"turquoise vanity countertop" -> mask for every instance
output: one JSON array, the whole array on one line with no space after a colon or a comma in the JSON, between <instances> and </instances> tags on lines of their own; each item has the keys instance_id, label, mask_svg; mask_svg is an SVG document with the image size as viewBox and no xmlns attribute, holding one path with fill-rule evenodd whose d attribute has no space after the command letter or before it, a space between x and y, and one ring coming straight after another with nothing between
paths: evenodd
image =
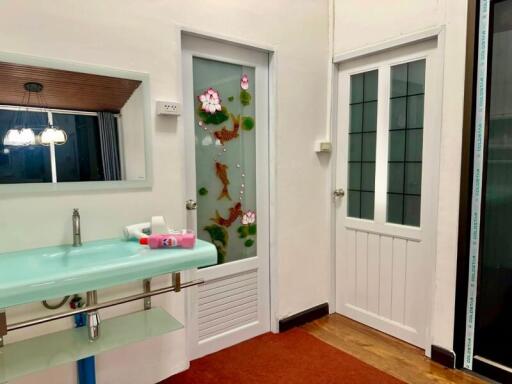
<instances>
[{"instance_id":1,"label":"turquoise vanity countertop","mask_svg":"<svg viewBox=\"0 0 512 384\"><path fill-rule=\"evenodd\" d=\"M216 264L217 260L217 252L214 245L197 239L195 249L158 249L152 250L133 241L126 241L118 239L85 242L81 248L68 245L41 248L5 253L0 253L0 308L4 308L48 299L59 298L67 295L105 288L151 277Z\"/></svg>"}]
</instances>

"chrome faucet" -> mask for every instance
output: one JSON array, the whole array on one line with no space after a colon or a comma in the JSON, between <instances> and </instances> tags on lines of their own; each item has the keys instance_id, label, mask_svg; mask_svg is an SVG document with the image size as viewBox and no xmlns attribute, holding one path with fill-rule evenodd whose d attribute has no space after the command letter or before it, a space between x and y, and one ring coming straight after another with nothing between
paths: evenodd
<instances>
[{"instance_id":1,"label":"chrome faucet","mask_svg":"<svg viewBox=\"0 0 512 384\"><path fill-rule=\"evenodd\" d=\"M80 217L79 210L80 209L77 208L73 209L72 221L73 231L73 245L74 247L78 247L82 245L81 238Z\"/></svg>"}]
</instances>

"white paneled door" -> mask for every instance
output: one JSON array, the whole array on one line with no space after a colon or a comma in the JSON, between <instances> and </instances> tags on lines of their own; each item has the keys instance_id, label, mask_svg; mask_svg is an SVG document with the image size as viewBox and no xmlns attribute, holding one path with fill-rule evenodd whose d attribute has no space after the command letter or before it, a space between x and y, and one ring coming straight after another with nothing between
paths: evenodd
<instances>
[{"instance_id":1,"label":"white paneled door","mask_svg":"<svg viewBox=\"0 0 512 384\"><path fill-rule=\"evenodd\" d=\"M434 39L340 63L338 70L336 191L333 198L336 209L336 312L423 348L428 348L431 300L432 271L435 260L435 226L437 203L441 90L441 69L438 51L438 40Z\"/></svg>"},{"instance_id":2,"label":"white paneled door","mask_svg":"<svg viewBox=\"0 0 512 384\"><path fill-rule=\"evenodd\" d=\"M269 222L268 101L268 53L185 34L182 39L184 112L187 165L187 197L188 227L197 231L199 238L211 242L217 247L218 259L217 264L196 271L196 277L204 279L205 283L196 289L187 290L187 329L190 357L196 358L216 351L268 331L270 327L269 290Z\"/></svg>"}]
</instances>

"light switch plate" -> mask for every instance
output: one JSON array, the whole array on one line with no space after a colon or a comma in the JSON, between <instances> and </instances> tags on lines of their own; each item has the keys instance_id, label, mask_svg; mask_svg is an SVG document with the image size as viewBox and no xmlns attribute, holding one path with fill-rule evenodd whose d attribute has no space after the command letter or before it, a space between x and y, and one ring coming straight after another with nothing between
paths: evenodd
<instances>
[{"instance_id":1,"label":"light switch plate","mask_svg":"<svg viewBox=\"0 0 512 384\"><path fill-rule=\"evenodd\" d=\"M157 101L156 109L158 115L176 115L176 116L181 114L182 107L180 103L171 101Z\"/></svg>"}]
</instances>

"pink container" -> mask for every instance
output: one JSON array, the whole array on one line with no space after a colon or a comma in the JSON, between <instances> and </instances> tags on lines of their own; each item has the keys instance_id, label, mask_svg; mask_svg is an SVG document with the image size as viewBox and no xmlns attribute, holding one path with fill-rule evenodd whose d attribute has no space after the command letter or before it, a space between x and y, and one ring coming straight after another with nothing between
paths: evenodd
<instances>
[{"instance_id":1,"label":"pink container","mask_svg":"<svg viewBox=\"0 0 512 384\"><path fill-rule=\"evenodd\" d=\"M196 238L194 233L187 232L180 234L154 234L147 237L139 240L140 244L145 245L149 245L150 249L167 248L175 248L179 247L184 248L194 248Z\"/></svg>"}]
</instances>

